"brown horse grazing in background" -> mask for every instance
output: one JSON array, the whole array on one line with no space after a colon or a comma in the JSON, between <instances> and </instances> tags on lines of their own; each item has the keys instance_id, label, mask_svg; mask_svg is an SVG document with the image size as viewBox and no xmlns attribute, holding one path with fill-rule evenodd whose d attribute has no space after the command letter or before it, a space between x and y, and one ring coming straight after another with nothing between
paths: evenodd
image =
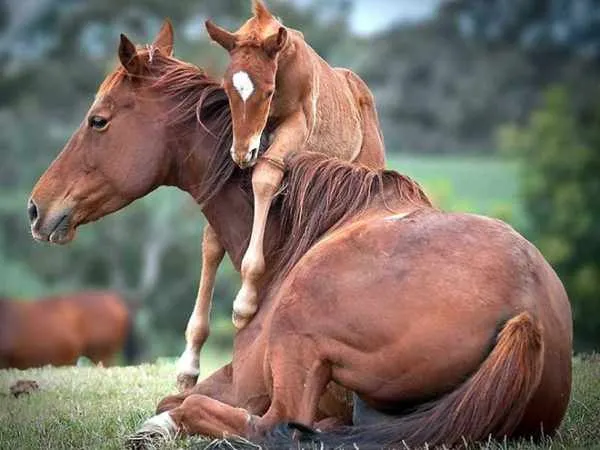
<instances>
[{"instance_id":1,"label":"brown horse grazing in background","mask_svg":"<svg viewBox=\"0 0 600 450\"><path fill-rule=\"evenodd\" d=\"M349 422L352 406L347 394L355 392L353 440L382 446L396 443L457 445L466 440L550 434L560 425L570 396L572 333L570 306L561 282L537 249L503 222L469 214L449 214L436 211L416 184L396 172L371 170L314 154L303 154L287 160L286 191L271 213L266 232L267 281L261 307L249 325L236 334L233 361L186 392L165 398L140 434L189 434L258 436L280 422L293 421L310 426L324 418ZM120 57L124 66L109 76L83 124L35 186L30 203L37 208L32 227L37 238L72 239L78 226L117 210L161 185L175 185L204 202L202 210L238 269L252 222L252 203L247 173L236 168L228 155L229 140L218 138L230 134L228 103L222 90L199 70L161 53L144 50L129 55L123 40Z\"/></svg>"},{"instance_id":2,"label":"brown horse grazing in background","mask_svg":"<svg viewBox=\"0 0 600 450\"><path fill-rule=\"evenodd\" d=\"M232 115L233 131L232 158L242 168L253 166L252 182L255 208L251 238L241 265L242 285L233 305L233 321L238 329L244 327L256 312L258 305L258 292L265 269L263 245L268 213L273 199L280 188L284 171L286 155L296 152L313 151L360 163L372 168L383 168L385 160L383 143L373 97L365 83L354 73L346 69L332 68L307 44L301 32L281 26L260 0L253 0L254 14L236 33L231 33L207 21L206 26L210 36L230 53L231 60L225 74L223 84L228 97ZM258 159L261 138L266 129L271 142L265 154Z\"/></svg>"},{"instance_id":3,"label":"brown horse grazing in background","mask_svg":"<svg viewBox=\"0 0 600 450\"><path fill-rule=\"evenodd\" d=\"M78 357L84 356L97 364L110 365L118 353L126 346L127 340L131 335L131 317L127 306L120 293L108 292L81 292L42 299L35 301L19 301L0 299L0 368L12 368L23 369L48 365L59 366L76 364Z\"/></svg>"}]
</instances>

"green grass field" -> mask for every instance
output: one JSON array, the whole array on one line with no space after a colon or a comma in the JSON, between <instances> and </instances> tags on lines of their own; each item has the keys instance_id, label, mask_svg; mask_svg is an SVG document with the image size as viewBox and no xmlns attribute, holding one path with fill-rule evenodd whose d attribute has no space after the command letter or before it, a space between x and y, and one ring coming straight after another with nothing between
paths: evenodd
<instances>
[{"instance_id":1,"label":"green grass field","mask_svg":"<svg viewBox=\"0 0 600 450\"><path fill-rule=\"evenodd\" d=\"M0 449L116 449L122 447L125 437L134 432L141 423L152 414L159 399L174 391L174 364L170 361L161 361L153 365L106 369L89 367L53 369L47 368L24 371L0 371ZM570 408L559 434L542 446L535 446L527 442L488 444L480 448L509 449L559 448L600 448L600 359L597 354L594 359L575 359L573 392ZM5 395L13 382L20 379L34 379L40 384L40 390L30 395L17 398ZM203 448L207 441L188 439L169 443L166 448ZM203 376L221 363L215 357L204 360Z\"/></svg>"}]
</instances>

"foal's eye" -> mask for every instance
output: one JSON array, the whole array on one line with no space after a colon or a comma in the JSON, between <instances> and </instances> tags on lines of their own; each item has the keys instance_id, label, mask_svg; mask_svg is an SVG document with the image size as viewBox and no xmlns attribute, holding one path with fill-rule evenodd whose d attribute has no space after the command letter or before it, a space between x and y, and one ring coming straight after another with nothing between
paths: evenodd
<instances>
[{"instance_id":1,"label":"foal's eye","mask_svg":"<svg viewBox=\"0 0 600 450\"><path fill-rule=\"evenodd\" d=\"M267 99L271 97L273 95L274 91L273 89L268 89L270 90L266 90L264 94L265 98Z\"/></svg>"},{"instance_id":2,"label":"foal's eye","mask_svg":"<svg viewBox=\"0 0 600 450\"><path fill-rule=\"evenodd\" d=\"M91 116L89 119L89 126L94 129L98 131L104 131L108 126L108 120L102 117L98 116Z\"/></svg>"}]
</instances>

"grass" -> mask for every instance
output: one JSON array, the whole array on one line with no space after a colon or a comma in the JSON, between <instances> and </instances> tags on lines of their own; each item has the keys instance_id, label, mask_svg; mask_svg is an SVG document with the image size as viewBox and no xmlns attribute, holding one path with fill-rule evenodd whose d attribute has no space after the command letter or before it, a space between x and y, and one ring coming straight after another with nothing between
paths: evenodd
<instances>
[{"instance_id":1,"label":"grass","mask_svg":"<svg viewBox=\"0 0 600 450\"><path fill-rule=\"evenodd\" d=\"M0 396L0 449L121 449L125 437L133 432L146 419L151 416L159 399L174 391L174 362L161 359L157 364L107 369L90 367L33 369L25 371L0 371L0 395L8 392L9 385L19 379L34 379L40 384L40 390L30 395L17 398ZM541 446L536 446L528 442L506 443L491 443L481 447L499 449L573 448L600 448L600 358L596 355L585 359L574 358L574 381L571 405L558 435ZM170 443L166 448L203 448L208 440L188 439ZM214 355L204 362L203 376L221 364L216 361L220 355Z\"/></svg>"}]
</instances>

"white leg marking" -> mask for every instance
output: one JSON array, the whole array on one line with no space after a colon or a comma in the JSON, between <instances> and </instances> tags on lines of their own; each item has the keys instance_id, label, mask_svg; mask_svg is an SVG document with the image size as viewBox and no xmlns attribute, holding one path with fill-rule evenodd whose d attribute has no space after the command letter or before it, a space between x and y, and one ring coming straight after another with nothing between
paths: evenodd
<instances>
[{"instance_id":1,"label":"white leg marking","mask_svg":"<svg viewBox=\"0 0 600 450\"><path fill-rule=\"evenodd\" d=\"M177 434L178 428L176 424L170 416L168 412L164 412L147 420L142 426L139 432L146 433L154 433L159 434L162 438L167 439L175 437Z\"/></svg>"},{"instance_id":2,"label":"white leg marking","mask_svg":"<svg viewBox=\"0 0 600 450\"><path fill-rule=\"evenodd\" d=\"M254 90L254 86L248 74L244 71L240 71L233 74L232 78L232 82L237 91L244 102L246 102Z\"/></svg>"},{"instance_id":3,"label":"white leg marking","mask_svg":"<svg viewBox=\"0 0 600 450\"><path fill-rule=\"evenodd\" d=\"M198 351L187 344L184 351L178 360L176 366L176 373L179 375L183 375L198 376L200 372L199 369L199 358Z\"/></svg>"}]
</instances>

